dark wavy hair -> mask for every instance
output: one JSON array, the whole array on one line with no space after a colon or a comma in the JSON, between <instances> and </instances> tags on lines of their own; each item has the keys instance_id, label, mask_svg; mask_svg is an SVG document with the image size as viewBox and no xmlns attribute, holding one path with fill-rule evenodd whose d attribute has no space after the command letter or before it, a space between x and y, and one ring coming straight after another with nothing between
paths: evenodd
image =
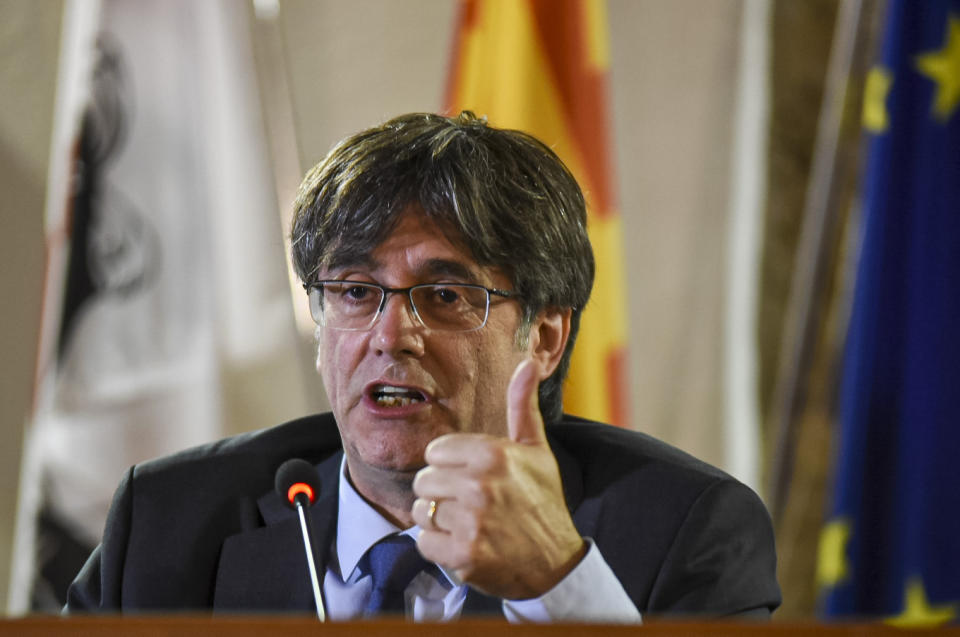
<instances>
[{"instance_id":1,"label":"dark wavy hair","mask_svg":"<svg viewBox=\"0 0 960 637\"><path fill-rule=\"evenodd\" d=\"M525 132L493 128L466 110L454 119L427 113L406 114L342 140L305 176L297 195L291 233L293 264L305 284L315 279L317 271L364 259L391 234L405 208L416 203L456 246L464 248L479 265L496 267L509 276L524 311L518 343L521 347L534 317L545 308L572 309L571 334L557 370L539 386L540 407L546 422L558 421L562 412L562 381L566 375L583 308L588 301L596 267L586 228L586 213L583 195L572 174L550 148Z\"/></svg>"}]
</instances>

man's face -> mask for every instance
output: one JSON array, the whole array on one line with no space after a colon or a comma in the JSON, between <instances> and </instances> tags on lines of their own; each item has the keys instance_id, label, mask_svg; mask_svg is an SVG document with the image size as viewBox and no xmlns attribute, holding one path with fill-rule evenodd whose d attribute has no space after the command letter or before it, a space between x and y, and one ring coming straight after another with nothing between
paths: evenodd
<instances>
[{"instance_id":1,"label":"man's face","mask_svg":"<svg viewBox=\"0 0 960 637\"><path fill-rule=\"evenodd\" d=\"M413 314L406 294L390 294L379 321L368 331L343 331L320 327L317 363L341 433L350 472L355 481L362 477L412 476L423 465L425 445L440 435L456 432L478 432L501 436L506 434L506 389L513 371L526 354L516 346L516 333L522 319L519 303L492 295L487 325L473 332L434 331L422 326ZM398 289L422 283L474 283L490 288L511 289L510 281L498 270L478 266L467 253L455 246L414 206L406 211L392 234L370 254L366 262L321 272L321 278L370 282ZM417 398L411 401L382 400L386 385L398 388Z\"/></svg>"}]
</instances>

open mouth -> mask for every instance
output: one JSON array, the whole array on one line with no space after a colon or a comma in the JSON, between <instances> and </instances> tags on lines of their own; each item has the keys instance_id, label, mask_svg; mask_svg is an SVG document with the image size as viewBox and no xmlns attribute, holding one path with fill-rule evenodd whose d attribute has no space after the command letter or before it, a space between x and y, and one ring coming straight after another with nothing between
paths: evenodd
<instances>
[{"instance_id":1,"label":"open mouth","mask_svg":"<svg viewBox=\"0 0 960 637\"><path fill-rule=\"evenodd\" d=\"M409 388L386 385L375 385L371 391L371 396L377 405L383 407L405 407L414 404L423 402L427 399L421 392Z\"/></svg>"}]
</instances>

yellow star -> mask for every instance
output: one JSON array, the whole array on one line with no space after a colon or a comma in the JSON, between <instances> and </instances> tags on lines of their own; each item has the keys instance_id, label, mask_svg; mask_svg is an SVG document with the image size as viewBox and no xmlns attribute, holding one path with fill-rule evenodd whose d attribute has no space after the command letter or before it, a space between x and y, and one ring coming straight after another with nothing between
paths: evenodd
<instances>
[{"instance_id":1,"label":"yellow star","mask_svg":"<svg viewBox=\"0 0 960 637\"><path fill-rule=\"evenodd\" d=\"M935 116L941 123L945 123L954 113L960 100L960 18L950 15L944 46L942 49L917 56L916 63L918 71L938 84L933 110Z\"/></svg>"},{"instance_id":2,"label":"yellow star","mask_svg":"<svg viewBox=\"0 0 960 637\"><path fill-rule=\"evenodd\" d=\"M886 99L892 85L893 79L889 71L882 67L878 66L871 69L867 76L864 91L862 114L863 125L869 132L882 133L888 129L888 114L886 106Z\"/></svg>"},{"instance_id":3,"label":"yellow star","mask_svg":"<svg viewBox=\"0 0 960 637\"><path fill-rule=\"evenodd\" d=\"M906 587L904 601L904 609L900 615L886 619L885 623L901 628L935 627L957 618L957 604L948 604L934 607L929 604L921 578L913 577L908 580Z\"/></svg>"},{"instance_id":4,"label":"yellow star","mask_svg":"<svg viewBox=\"0 0 960 637\"><path fill-rule=\"evenodd\" d=\"M848 577L849 571L849 566L846 554L846 548L851 535L851 526L848 518L838 518L827 523L821 532L817 563L816 579L819 587L830 587L838 585Z\"/></svg>"}]
</instances>

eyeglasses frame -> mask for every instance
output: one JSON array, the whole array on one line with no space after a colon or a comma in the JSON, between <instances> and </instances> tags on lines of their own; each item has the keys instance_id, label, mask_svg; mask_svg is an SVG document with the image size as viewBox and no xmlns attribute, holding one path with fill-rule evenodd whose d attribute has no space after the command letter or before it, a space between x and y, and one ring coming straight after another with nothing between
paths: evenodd
<instances>
[{"instance_id":1,"label":"eyeglasses frame","mask_svg":"<svg viewBox=\"0 0 960 637\"><path fill-rule=\"evenodd\" d=\"M489 318L491 303L491 295L509 299L517 299L521 296L516 292L469 283L424 283L402 288L395 288L365 281L341 280L332 280L324 279L302 284L309 297L312 288L321 288L325 284L348 284L361 285L379 289L382 294L379 306L369 324L362 328L347 328L328 326L316 320L316 317L312 317L318 325L341 331L366 331L372 329L380 319L385 309L390 294L406 294L411 312L422 327L430 330L445 331L455 333L466 333L476 331L485 327ZM482 323L474 328L463 330L447 330L429 327L420 315L413 300L412 290L433 287L443 287L454 286L483 290L486 294L486 304L484 316Z\"/></svg>"}]
</instances>

